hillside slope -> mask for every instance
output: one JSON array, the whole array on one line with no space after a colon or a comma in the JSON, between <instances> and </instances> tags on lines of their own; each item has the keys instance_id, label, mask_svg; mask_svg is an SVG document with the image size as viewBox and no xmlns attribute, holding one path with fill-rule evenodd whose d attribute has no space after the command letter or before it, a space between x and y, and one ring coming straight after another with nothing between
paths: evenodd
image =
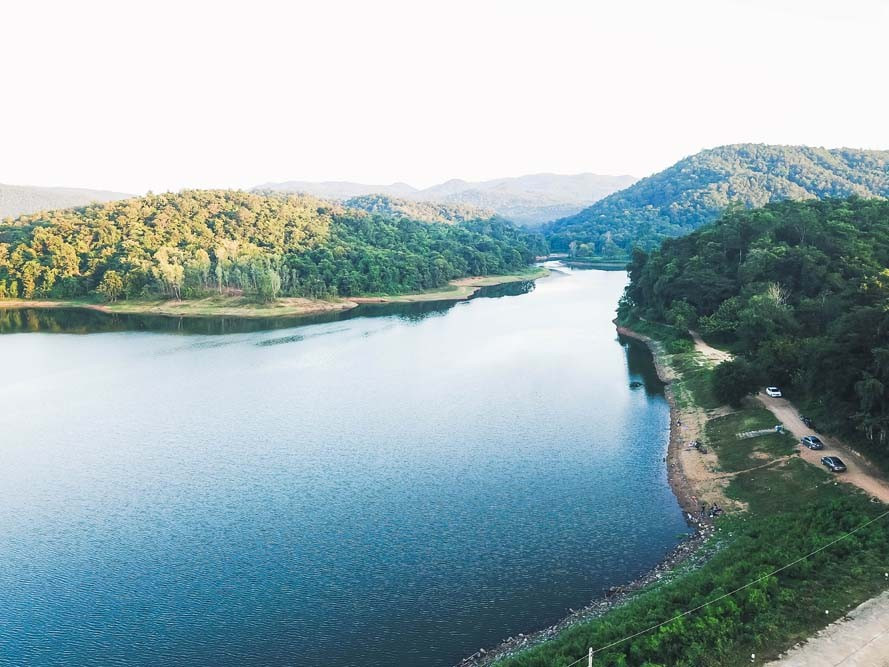
<instances>
[{"instance_id":1,"label":"hillside slope","mask_svg":"<svg viewBox=\"0 0 889 667\"><path fill-rule=\"evenodd\" d=\"M663 239L682 235L714 220L731 204L749 208L784 199L799 200L857 195L863 197L889 197L889 151L740 144L706 150L682 160L665 170L642 180L593 204L576 215L555 221L548 229L551 245L555 251L569 251L574 241L574 251L581 255L604 256L625 255L634 244L651 249Z\"/></svg>"},{"instance_id":2,"label":"hillside slope","mask_svg":"<svg viewBox=\"0 0 889 667\"><path fill-rule=\"evenodd\" d=\"M761 209L730 211L719 221L682 238L669 240L649 255L637 250L630 265L631 280L623 306L648 319L666 321L684 328L696 327L705 334L729 342L739 358L755 371L761 385L778 384L823 427L854 437L889 469L889 233L889 201L855 199L773 203Z\"/></svg>"},{"instance_id":3,"label":"hillside slope","mask_svg":"<svg viewBox=\"0 0 889 667\"><path fill-rule=\"evenodd\" d=\"M447 225L368 213L306 196L211 190L160 194L73 209L51 211L0 222L0 297L61 298L102 295L111 300L118 298L198 297L214 292L251 294L267 300L280 295L319 298L340 295L413 292L442 286L452 279L471 275L504 274L523 268L544 250L542 239L494 219Z\"/></svg>"},{"instance_id":4,"label":"hillside slope","mask_svg":"<svg viewBox=\"0 0 889 667\"><path fill-rule=\"evenodd\" d=\"M132 196L117 192L70 188L43 187L0 184L0 219L47 210L87 205L91 203L118 200Z\"/></svg>"}]
</instances>

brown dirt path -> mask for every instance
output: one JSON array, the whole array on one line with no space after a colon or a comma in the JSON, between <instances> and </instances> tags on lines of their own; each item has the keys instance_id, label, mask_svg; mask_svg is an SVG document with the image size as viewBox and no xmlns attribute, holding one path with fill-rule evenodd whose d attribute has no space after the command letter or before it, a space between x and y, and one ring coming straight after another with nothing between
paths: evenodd
<instances>
[{"instance_id":1,"label":"brown dirt path","mask_svg":"<svg viewBox=\"0 0 889 667\"><path fill-rule=\"evenodd\" d=\"M708 360L716 364L732 359L731 353L714 348L706 343L702 338L698 332L689 329L689 333L694 341L695 350Z\"/></svg>"},{"instance_id":2,"label":"brown dirt path","mask_svg":"<svg viewBox=\"0 0 889 667\"><path fill-rule=\"evenodd\" d=\"M802 422L798 412L790 402L783 398L772 398L761 392L757 397L760 402L775 415L780 422L798 438L808 435L817 435L826 444L823 450L814 451L800 445L801 458L814 465L821 465L820 460L822 456L832 455L840 457L848 468L847 472L834 475L838 480L855 485L873 497L889 504L889 486L862 456L835 438L816 433Z\"/></svg>"},{"instance_id":3,"label":"brown dirt path","mask_svg":"<svg viewBox=\"0 0 889 667\"><path fill-rule=\"evenodd\" d=\"M777 420L798 438L809 435L817 435L825 443L825 450L814 451L800 445L801 457L806 461L817 466L821 465L820 460L822 456L832 455L840 457L848 468L848 472L835 475L838 480L855 485L873 497L889 504L889 485L873 467L857 452L835 438L818 434L803 423L796 408L786 399L769 397L762 391L756 398L776 416ZM690 331L696 349L702 356L715 363L731 359L732 355L725 351L714 348L706 343L697 332Z\"/></svg>"},{"instance_id":4,"label":"brown dirt path","mask_svg":"<svg viewBox=\"0 0 889 667\"><path fill-rule=\"evenodd\" d=\"M889 667L889 591L863 603L840 620L833 623L777 660L767 663L772 667ZM814 451L800 445L801 458L814 465L821 465L820 458L826 455L840 456L847 467L847 472L835 475L837 479L856 486L885 503L889 503L889 486L879 473L859 454L837 439L817 434L803 423L796 408L787 399L770 397L762 391L756 398L789 430L798 438L808 435L817 435L825 444L825 450ZM690 331L697 351L716 364L732 357L729 353L709 346L696 332Z\"/></svg>"}]
</instances>

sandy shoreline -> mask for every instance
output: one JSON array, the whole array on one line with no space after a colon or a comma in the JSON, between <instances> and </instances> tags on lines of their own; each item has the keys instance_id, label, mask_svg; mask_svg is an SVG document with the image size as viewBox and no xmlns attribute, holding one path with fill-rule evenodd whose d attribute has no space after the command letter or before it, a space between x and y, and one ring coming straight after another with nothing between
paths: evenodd
<instances>
[{"instance_id":1,"label":"sandy shoreline","mask_svg":"<svg viewBox=\"0 0 889 667\"><path fill-rule=\"evenodd\" d=\"M107 304L70 300L26 300L22 299L0 300L0 309L70 309L89 310L107 314L130 315L152 315L170 317L213 317L258 318L299 316L346 310L357 307L358 303L350 300L323 301L296 297L279 299L272 303L262 304L235 297L208 297L200 299L143 301L123 301Z\"/></svg>"},{"instance_id":2,"label":"sandy shoreline","mask_svg":"<svg viewBox=\"0 0 889 667\"><path fill-rule=\"evenodd\" d=\"M650 349L658 378L664 383L665 394L670 410L670 433L666 460L668 481L689 524L696 530L683 540L649 571L624 585L611 587L603 596L592 601L580 610L574 611L554 625L527 635L521 633L504 641L490 650L481 649L458 663L459 667L480 667L491 664L498 660L518 653L552 638L571 626L596 618L621 605L642 589L669 576L673 570L697 553L713 532L712 520L707 517L700 517L698 497L685 472L681 455L684 450L683 445L688 435L682 425L692 423L701 416L695 412L682 410L678 407L671 384L675 377L673 370L664 363L662 346L657 341L615 323L618 334L641 341Z\"/></svg>"}]
</instances>

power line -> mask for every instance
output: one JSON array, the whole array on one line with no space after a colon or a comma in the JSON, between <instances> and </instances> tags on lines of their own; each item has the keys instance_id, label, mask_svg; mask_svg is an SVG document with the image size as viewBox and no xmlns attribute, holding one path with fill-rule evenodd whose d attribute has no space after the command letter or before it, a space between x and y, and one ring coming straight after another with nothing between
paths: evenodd
<instances>
[{"instance_id":1,"label":"power line","mask_svg":"<svg viewBox=\"0 0 889 667\"><path fill-rule=\"evenodd\" d=\"M870 645L875 641L886 634L889 630L888 629L879 633L873 637L865 644L857 648L849 654L839 662L834 664L834 667L841 665L854 655L858 653L862 650Z\"/></svg>"},{"instance_id":2,"label":"power line","mask_svg":"<svg viewBox=\"0 0 889 667\"><path fill-rule=\"evenodd\" d=\"M584 660L591 660L597 654L682 618L730 596L779 573L801 562L830 547L875 522L889 515L889 509L881 514L873 518L822 546L805 555L800 557L785 565L755 579L733 590L677 615L667 620L658 623L596 649L590 649L590 653L579 658L564 667L573 667Z\"/></svg>"}]
</instances>

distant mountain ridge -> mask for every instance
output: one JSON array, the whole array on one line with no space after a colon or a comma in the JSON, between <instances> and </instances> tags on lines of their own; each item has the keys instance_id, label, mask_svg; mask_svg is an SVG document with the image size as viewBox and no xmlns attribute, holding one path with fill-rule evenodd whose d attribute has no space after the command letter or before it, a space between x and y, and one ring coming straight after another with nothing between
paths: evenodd
<instances>
[{"instance_id":1,"label":"distant mountain ridge","mask_svg":"<svg viewBox=\"0 0 889 667\"><path fill-rule=\"evenodd\" d=\"M682 160L665 170L641 180L627 188L603 198L575 215L556 220L547 229L551 248L557 251L572 250L579 255L614 256L627 254L634 244L650 249L666 238L680 236L718 218L723 210L733 204L751 208L775 201L835 197L889 197L889 151L750 144L736 144L705 150Z\"/></svg>"},{"instance_id":2,"label":"distant mountain ridge","mask_svg":"<svg viewBox=\"0 0 889 667\"><path fill-rule=\"evenodd\" d=\"M339 201L370 195L381 195L415 201L469 206L490 211L520 225L533 226L576 213L595 201L635 182L636 177L600 175L589 173L566 175L542 173L477 182L454 179L421 190L402 182L389 185L372 185L340 181L319 182L297 181L263 184L253 189L307 194Z\"/></svg>"},{"instance_id":3,"label":"distant mountain ridge","mask_svg":"<svg viewBox=\"0 0 889 667\"><path fill-rule=\"evenodd\" d=\"M39 211L82 206L96 202L104 202L125 199L133 196L128 194L108 191L73 188L28 186L0 184L0 219L39 212Z\"/></svg>"}]
</instances>

